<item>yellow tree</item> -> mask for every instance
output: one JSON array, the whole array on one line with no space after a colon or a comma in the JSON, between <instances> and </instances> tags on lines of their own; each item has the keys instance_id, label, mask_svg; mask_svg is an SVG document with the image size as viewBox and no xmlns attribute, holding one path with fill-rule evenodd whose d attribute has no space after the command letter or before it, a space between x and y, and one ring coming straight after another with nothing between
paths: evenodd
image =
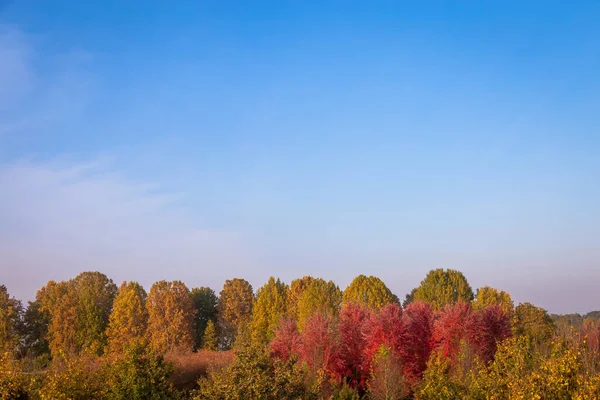
<instances>
[{"instance_id":1,"label":"yellow tree","mask_svg":"<svg viewBox=\"0 0 600 400\"><path fill-rule=\"evenodd\" d=\"M302 331L307 320L314 314L318 312L331 317L337 316L342 300L342 293L338 286L332 281L326 281L320 278L316 278L304 291L298 304L298 328Z\"/></svg>"},{"instance_id":2,"label":"yellow tree","mask_svg":"<svg viewBox=\"0 0 600 400\"><path fill-rule=\"evenodd\" d=\"M194 346L194 310L190 292L183 282L179 281L168 282L163 280L155 283L151 288L146 303L149 317L147 332L151 348L159 352L172 352L181 353L192 351Z\"/></svg>"},{"instance_id":3,"label":"yellow tree","mask_svg":"<svg viewBox=\"0 0 600 400\"><path fill-rule=\"evenodd\" d=\"M231 347L234 343L237 335L242 327L249 323L252 315L254 300L254 296L252 286L244 279L234 278L236 279L226 281L220 294L217 307L218 317L218 330L220 337L220 343L222 347L226 349Z\"/></svg>"},{"instance_id":4,"label":"yellow tree","mask_svg":"<svg viewBox=\"0 0 600 400\"><path fill-rule=\"evenodd\" d=\"M470 302L475 298L471 287L462 273L458 271L450 269L438 269L430 271L414 292L412 297L414 301L423 301L431 304L434 309L440 311L446 304L453 304L459 301Z\"/></svg>"},{"instance_id":5,"label":"yellow tree","mask_svg":"<svg viewBox=\"0 0 600 400\"><path fill-rule=\"evenodd\" d=\"M485 308L490 305L499 305L502 309L508 313L512 312L514 308L514 304L511 298L510 294L504 291L500 291L494 288L487 286L485 286L478 289L475 296L475 300L473 302L473 309L478 310L486 309Z\"/></svg>"},{"instance_id":6,"label":"yellow tree","mask_svg":"<svg viewBox=\"0 0 600 400\"><path fill-rule=\"evenodd\" d=\"M271 277L267 283L257 291L256 301L253 308L252 321L250 326L253 343L267 344L274 336L274 332L278 324L281 317L286 314L287 302L287 285L278 279Z\"/></svg>"},{"instance_id":7,"label":"yellow tree","mask_svg":"<svg viewBox=\"0 0 600 400\"><path fill-rule=\"evenodd\" d=\"M127 348L144 342L145 338L148 321L148 313L146 307L146 303L147 295L143 287L138 282L123 282L120 287L114 302L112 313L110 315L109 325L107 331L109 351L115 353L121 353Z\"/></svg>"},{"instance_id":8,"label":"yellow tree","mask_svg":"<svg viewBox=\"0 0 600 400\"><path fill-rule=\"evenodd\" d=\"M38 292L37 299L41 315L48 320L48 335L52 356L57 357L83 354L101 355L106 344L106 329L117 288L113 282L103 274L99 272L85 272L80 274L75 278L65 282L57 282L51 281Z\"/></svg>"},{"instance_id":9,"label":"yellow tree","mask_svg":"<svg viewBox=\"0 0 600 400\"><path fill-rule=\"evenodd\" d=\"M22 313L23 311L21 302L12 297L10 297L6 287L4 285L0 285L0 358L4 352L14 356L18 349L20 337L19 333Z\"/></svg>"},{"instance_id":10,"label":"yellow tree","mask_svg":"<svg viewBox=\"0 0 600 400\"><path fill-rule=\"evenodd\" d=\"M394 295L381 279L371 276L360 275L356 277L344 291L343 296L343 303L355 302L365 306L373 310L379 310L385 305L391 303L399 303L398 297Z\"/></svg>"},{"instance_id":11,"label":"yellow tree","mask_svg":"<svg viewBox=\"0 0 600 400\"><path fill-rule=\"evenodd\" d=\"M304 276L304 277L292 280L288 288L288 292L287 296L288 300L288 315L296 321L298 317L298 305L303 294L305 290L315 279L314 277L310 276Z\"/></svg>"}]
</instances>

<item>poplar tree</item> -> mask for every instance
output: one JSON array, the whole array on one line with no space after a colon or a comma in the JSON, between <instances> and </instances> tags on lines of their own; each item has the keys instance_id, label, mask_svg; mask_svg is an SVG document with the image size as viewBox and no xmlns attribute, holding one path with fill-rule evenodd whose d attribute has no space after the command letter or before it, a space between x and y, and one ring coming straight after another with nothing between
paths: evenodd
<instances>
[{"instance_id":1,"label":"poplar tree","mask_svg":"<svg viewBox=\"0 0 600 400\"><path fill-rule=\"evenodd\" d=\"M193 319L194 311L190 292L184 283L180 281L168 282L163 280L153 284L149 292L146 304L148 312L148 326L147 331L150 347L154 350L161 353L169 352L184 353L193 350L194 344L194 323Z\"/></svg>"}]
</instances>

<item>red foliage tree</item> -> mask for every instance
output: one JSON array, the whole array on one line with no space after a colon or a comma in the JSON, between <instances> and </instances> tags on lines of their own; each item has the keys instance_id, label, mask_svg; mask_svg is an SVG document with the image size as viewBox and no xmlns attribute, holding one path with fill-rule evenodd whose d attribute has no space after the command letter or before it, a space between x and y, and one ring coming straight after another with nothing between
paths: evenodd
<instances>
[{"instance_id":1,"label":"red foliage tree","mask_svg":"<svg viewBox=\"0 0 600 400\"><path fill-rule=\"evenodd\" d=\"M478 312L473 313L468 323L468 341L473 347L477 355L486 363L494 359L497 348L497 343L511 336L512 332L511 333L510 315L498 305L491 305Z\"/></svg>"},{"instance_id":2,"label":"red foliage tree","mask_svg":"<svg viewBox=\"0 0 600 400\"><path fill-rule=\"evenodd\" d=\"M384 343L393 353L396 357L400 357L405 336L405 329L402 317L402 307L394 302L383 307L378 314L372 314L368 321L364 322L363 333L365 341L365 347L364 351L365 357L365 368L370 371L373 358Z\"/></svg>"},{"instance_id":3,"label":"red foliage tree","mask_svg":"<svg viewBox=\"0 0 600 400\"><path fill-rule=\"evenodd\" d=\"M323 370L333 376L337 376L336 372L340 370L339 350L337 344L336 329L334 322L330 316L322 313L314 313L306 322L303 330L301 334L301 343L299 347L300 358L309 366L313 373Z\"/></svg>"},{"instance_id":4,"label":"red foliage tree","mask_svg":"<svg viewBox=\"0 0 600 400\"><path fill-rule=\"evenodd\" d=\"M421 378L426 368L429 357L433 347L433 311L430 305L424 302L413 302L408 305L404 311L403 318L403 324L405 328L404 342L402 346L401 357L404 368L406 382L411 386L417 383Z\"/></svg>"},{"instance_id":5,"label":"red foliage tree","mask_svg":"<svg viewBox=\"0 0 600 400\"><path fill-rule=\"evenodd\" d=\"M363 334L363 330L366 323L371 321L371 313L368 308L357 303L345 303L341 310L339 317L339 348L340 368L338 372L341 378L345 380L351 387L363 389L369 374L369 364L365 351L367 344L367 340Z\"/></svg>"},{"instance_id":6,"label":"red foliage tree","mask_svg":"<svg viewBox=\"0 0 600 400\"><path fill-rule=\"evenodd\" d=\"M294 355L297 355L299 351L301 342L297 327L295 320L286 318L281 320L275 331L275 336L270 344L271 356L279 359L287 360Z\"/></svg>"},{"instance_id":7,"label":"red foliage tree","mask_svg":"<svg viewBox=\"0 0 600 400\"><path fill-rule=\"evenodd\" d=\"M460 349L461 340L465 340L467 336L467 324L470 320L472 313L472 309L469 303L459 302L454 304L445 306L434 323L434 338L435 346L441 350L443 355L449 359L452 364L454 364Z\"/></svg>"}]
</instances>

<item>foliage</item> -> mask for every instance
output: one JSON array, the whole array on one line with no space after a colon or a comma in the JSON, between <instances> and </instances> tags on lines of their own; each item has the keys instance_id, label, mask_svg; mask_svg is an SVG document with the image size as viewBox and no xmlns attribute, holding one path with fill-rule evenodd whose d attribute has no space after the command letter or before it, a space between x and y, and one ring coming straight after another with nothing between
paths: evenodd
<instances>
[{"instance_id":1,"label":"foliage","mask_svg":"<svg viewBox=\"0 0 600 400\"><path fill-rule=\"evenodd\" d=\"M105 275L99 272L83 272L73 279L65 282L56 283L51 281L38 294L40 309L50 320L48 331L50 347L53 357L65 357L81 355L99 355L103 353L107 341L106 330L117 289L116 285Z\"/></svg>"},{"instance_id":2,"label":"foliage","mask_svg":"<svg viewBox=\"0 0 600 400\"><path fill-rule=\"evenodd\" d=\"M266 284L257 291L256 300L253 309L252 319L250 324L250 328L253 342L257 344L267 345L274 336L275 330L282 316L286 315L287 301L287 286L278 279L271 277Z\"/></svg>"},{"instance_id":3,"label":"foliage","mask_svg":"<svg viewBox=\"0 0 600 400\"><path fill-rule=\"evenodd\" d=\"M309 367L311 379L318 381L320 374L333 377L339 369L340 364L337 333L335 321L332 317L327 314L317 312L307 319L305 329L301 332L299 352L301 360L305 362Z\"/></svg>"},{"instance_id":4,"label":"foliage","mask_svg":"<svg viewBox=\"0 0 600 400\"><path fill-rule=\"evenodd\" d=\"M143 342L145 338L148 322L148 312L146 308L146 304L147 294L141 285L136 282L123 282L114 301L113 310L110 315L107 333L109 347L109 351L113 353L119 353L124 351L126 347Z\"/></svg>"},{"instance_id":5,"label":"foliage","mask_svg":"<svg viewBox=\"0 0 600 400\"><path fill-rule=\"evenodd\" d=\"M22 350L23 356L29 359L48 358L50 353L50 349L48 339L48 333L49 317L42 312L40 302L36 300L28 302L28 306L23 316L23 321Z\"/></svg>"},{"instance_id":6,"label":"foliage","mask_svg":"<svg viewBox=\"0 0 600 400\"><path fill-rule=\"evenodd\" d=\"M0 399L12 400L27 399L27 390L28 383L18 364L9 351L5 353L0 353Z\"/></svg>"},{"instance_id":7,"label":"foliage","mask_svg":"<svg viewBox=\"0 0 600 400\"><path fill-rule=\"evenodd\" d=\"M298 326L300 331L302 331L307 320L315 313L321 313L333 317L337 316L342 300L342 293L337 285L333 282L318 278L313 280L303 292L298 305Z\"/></svg>"},{"instance_id":8,"label":"foliage","mask_svg":"<svg viewBox=\"0 0 600 400\"><path fill-rule=\"evenodd\" d=\"M252 399L271 400L288 399L292 400L299 399L317 399L316 395L308 390L305 383L306 371L292 358L286 361L278 359L272 360L266 351L259 347L249 347L238 353L235 360L230 366L223 370L211 373L208 378L202 378L199 383L199 388L194 398L198 400L239 400Z\"/></svg>"},{"instance_id":9,"label":"foliage","mask_svg":"<svg viewBox=\"0 0 600 400\"><path fill-rule=\"evenodd\" d=\"M102 400L107 399L107 388L100 364L97 359L85 357L72 357L65 361L57 363L46 373L37 394L40 400L79 400L98 399Z\"/></svg>"},{"instance_id":10,"label":"foliage","mask_svg":"<svg viewBox=\"0 0 600 400\"><path fill-rule=\"evenodd\" d=\"M405 331L405 339L401 346L401 350L400 354L405 373L405 379L408 385L413 386L420 380L425 369L431 352L433 347L433 317L432 310L429 304L417 301L408 305L403 314L402 318Z\"/></svg>"},{"instance_id":11,"label":"foliage","mask_svg":"<svg viewBox=\"0 0 600 400\"><path fill-rule=\"evenodd\" d=\"M441 310L446 304L453 304L459 301L469 302L473 300L474 296L471 287L462 273L458 271L450 269L437 269L429 272L425 278L416 289L413 296L415 301L422 301L430 303L435 310Z\"/></svg>"},{"instance_id":12,"label":"foliage","mask_svg":"<svg viewBox=\"0 0 600 400\"><path fill-rule=\"evenodd\" d=\"M403 374L403 366L399 357L386 345L382 344L373 358L368 385L368 390L370 397L374 400L395 400L405 398L409 393L408 388L404 381Z\"/></svg>"},{"instance_id":13,"label":"foliage","mask_svg":"<svg viewBox=\"0 0 600 400\"><path fill-rule=\"evenodd\" d=\"M451 375L451 365L448 358L445 357L441 351L434 352L429 361L422 380L417 389L414 397L419 400L448 400L461 399L465 397L464 388L453 379Z\"/></svg>"},{"instance_id":14,"label":"foliage","mask_svg":"<svg viewBox=\"0 0 600 400\"><path fill-rule=\"evenodd\" d=\"M381 279L371 276L360 275L356 277L344 291L343 296L344 303L355 302L375 310L379 310L385 305L389 303L399 303L398 297L394 295Z\"/></svg>"},{"instance_id":15,"label":"foliage","mask_svg":"<svg viewBox=\"0 0 600 400\"><path fill-rule=\"evenodd\" d=\"M178 353L192 351L194 344L193 334L194 330L193 319L194 312L190 292L182 281L158 281L151 287L147 301L147 306L149 318L147 331L151 348L158 352L164 353L169 351Z\"/></svg>"},{"instance_id":16,"label":"foliage","mask_svg":"<svg viewBox=\"0 0 600 400\"><path fill-rule=\"evenodd\" d=\"M298 333L296 321L290 318L283 318L275 331L275 335L273 339L270 343L271 354L274 358L278 358L284 360L289 360L290 358L298 356L301 344L300 334Z\"/></svg>"},{"instance_id":17,"label":"foliage","mask_svg":"<svg viewBox=\"0 0 600 400\"><path fill-rule=\"evenodd\" d=\"M254 300L254 296L252 286L244 279L234 278L236 279L226 281L220 294L217 306L218 314L218 330L220 337L220 347L223 349L229 349L234 343L238 332L241 326L247 324L250 320L252 315Z\"/></svg>"},{"instance_id":18,"label":"foliage","mask_svg":"<svg viewBox=\"0 0 600 400\"><path fill-rule=\"evenodd\" d=\"M525 336L538 343L542 343L548 341L552 336L555 330L555 327L546 310L535 306L530 303L522 303L517 306L514 311L512 324L515 335L521 336Z\"/></svg>"},{"instance_id":19,"label":"foliage","mask_svg":"<svg viewBox=\"0 0 600 400\"><path fill-rule=\"evenodd\" d=\"M21 302L10 296L5 285L0 285L0 355L7 352L13 356L17 353L19 345L21 328L21 321L23 310Z\"/></svg>"},{"instance_id":20,"label":"foliage","mask_svg":"<svg viewBox=\"0 0 600 400\"><path fill-rule=\"evenodd\" d=\"M218 337L215 326L213 320L209 320L205 329L202 341L203 349L207 350L216 351L218 348Z\"/></svg>"},{"instance_id":21,"label":"foliage","mask_svg":"<svg viewBox=\"0 0 600 400\"><path fill-rule=\"evenodd\" d=\"M470 319L467 323L468 328L467 332L468 336L468 340L475 350L479 358L485 363L489 362L493 359L497 349L497 344L503 340L511 336L510 315L499 305L490 305L483 309L472 314Z\"/></svg>"},{"instance_id":22,"label":"foliage","mask_svg":"<svg viewBox=\"0 0 600 400\"><path fill-rule=\"evenodd\" d=\"M456 302L458 303L446 305L443 310L439 313L437 318L434 323L434 330L433 337L435 345L441 353L449 362L452 366L456 363L458 354L461 346L461 341L465 340L467 336L467 329L472 313L471 304L464 302Z\"/></svg>"},{"instance_id":23,"label":"foliage","mask_svg":"<svg viewBox=\"0 0 600 400\"><path fill-rule=\"evenodd\" d=\"M288 292L287 296L288 300L288 314L290 318L297 320L298 318L298 305L303 294L306 289L315 279L311 276L304 276L304 277L292 280L288 288Z\"/></svg>"},{"instance_id":24,"label":"foliage","mask_svg":"<svg viewBox=\"0 0 600 400\"><path fill-rule=\"evenodd\" d=\"M510 294L504 291L500 291L494 288L487 286L483 286L477 290L473 304L473 309L477 310L481 310L491 305L499 305L505 312L510 314L514 308L514 304L510 295Z\"/></svg>"},{"instance_id":25,"label":"foliage","mask_svg":"<svg viewBox=\"0 0 600 400\"><path fill-rule=\"evenodd\" d=\"M107 389L107 399L122 400L150 400L173 399L179 397L168 378L173 371L172 366L165 363L162 355L156 354L141 345L134 345L126 348L124 352L107 362L104 367L104 376Z\"/></svg>"},{"instance_id":26,"label":"foliage","mask_svg":"<svg viewBox=\"0 0 600 400\"><path fill-rule=\"evenodd\" d=\"M191 294L195 312L194 315L194 327L195 333L194 337L195 341L195 349L206 348L203 344L203 338L205 335L205 330L210 322L213 321L213 330L216 322L217 314L217 306L218 298L213 290L207 287L201 287L197 288L193 288Z\"/></svg>"},{"instance_id":27,"label":"foliage","mask_svg":"<svg viewBox=\"0 0 600 400\"><path fill-rule=\"evenodd\" d=\"M366 323L368 323L371 317L371 311L367 308L357 303L345 303L340 311L338 328L339 330L339 356L340 362L338 374L342 377L351 388L355 388L364 389L369 375L369 363L365 351L367 346L367 342L363 331Z\"/></svg>"}]
</instances>

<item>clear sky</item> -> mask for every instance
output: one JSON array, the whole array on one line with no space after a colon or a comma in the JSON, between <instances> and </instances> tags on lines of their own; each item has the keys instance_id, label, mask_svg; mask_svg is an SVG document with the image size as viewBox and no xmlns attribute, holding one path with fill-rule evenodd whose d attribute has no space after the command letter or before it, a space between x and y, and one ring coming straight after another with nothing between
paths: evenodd
<instances>
[{"instance_id":1,"label":"clear sky","mask_svg":"<svg viewBox=\"0 0 600 400\"><path fill-rule=\"evenodd\" d=\"M0 279L14 295L27 301L48 279L68 279L85 270L101 270L116 281L138 280L147 288L158 279L181 279L191 287L206 285L219 290L226 278L245 277L258 289L272 274L286 281L308 274L335 280L343 289L358 273L380 276L401 299L434 267L461 269L475 289L485 284L509 291L517 302L529 301L555 312L584 312L600 309L600 5L599 1L317 1L144 1L0 1Z\"/></svg>"}]
</instances>

